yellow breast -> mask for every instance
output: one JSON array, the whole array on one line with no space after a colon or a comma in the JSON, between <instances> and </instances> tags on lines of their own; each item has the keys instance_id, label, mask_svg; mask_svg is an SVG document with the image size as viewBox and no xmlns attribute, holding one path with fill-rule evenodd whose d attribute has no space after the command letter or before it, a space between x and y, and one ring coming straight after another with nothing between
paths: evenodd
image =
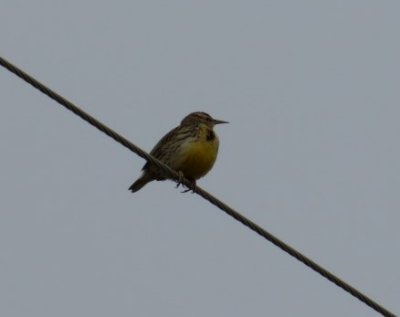
<instances>
[{"instance_id":1,"label":"yellow breast","mask_svg":"<svg viewBox=\"0 0 400 317\"><path fill-rule=\"evenodd\" d=\"M181 162L180 162L178 170L181 170L187 178L196 180L202 177L208 173L214 164L217 156L219 143L217 136L212 140L208 140L205 138L201 138L195 141L187 142L182 148Z\"/></svg>"}]
</instances>

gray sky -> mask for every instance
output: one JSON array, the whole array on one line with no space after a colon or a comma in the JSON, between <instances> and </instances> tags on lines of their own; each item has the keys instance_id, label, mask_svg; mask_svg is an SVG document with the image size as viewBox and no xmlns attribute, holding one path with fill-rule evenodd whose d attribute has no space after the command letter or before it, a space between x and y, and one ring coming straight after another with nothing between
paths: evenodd
<instances>
[{"instance_id":1,"label":"gray sky","mask_svg":"<svg viewBox=\"0 0 400 317\"><path fill-rule=\"evenodd\" d=\"M218 160L212 172L198 184L396 313L400 313L399 193L400 177L399 121L400 111L400 43L398 39L400 2L396 1L86 1L1 1L0 19L1 54L148 151L159 138L191 111L201 110L232 124L216 127L221 141ZM0 186L0 316L26 316L376 316L378 314L196 195L179 193L172 182L151 183L134 195L127 191L145 162L8 72L0 68L1 105L0 112L1 179Z\"/></svg>"}]
</instances>

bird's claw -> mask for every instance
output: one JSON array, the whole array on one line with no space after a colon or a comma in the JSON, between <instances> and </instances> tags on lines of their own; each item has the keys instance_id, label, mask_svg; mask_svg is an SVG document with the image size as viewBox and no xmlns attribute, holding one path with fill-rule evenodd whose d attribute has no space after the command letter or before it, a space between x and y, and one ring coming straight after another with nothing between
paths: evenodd
<instances>
[{"instance_id":1,"label":"bird's claw","mask_svg":"<svg viewBox=\"0 0 400 317\"><path fill-rule=\"evenodd\" d=\"M190 191L193 193L195 193L196 188L197 184L196 186L196 182L195 180L191 180L191 188L187 188L187 189L182 191L181 193L186 193Z\"/></svg>"},{"instance_id":2,"label":"bird's claw","mask_svg":"<svg viewBox=\"0 0 400 317\"><path fill-rule=\"evenodd\" d=\"M184 175L182 171L180 171L178 172L179 176L178 181L176 187L177 188L181 185L183 185L182 182L184 178Z\"/></svg>"},{"instance_id":3,"label":"bird's claw","mask_svg":"<svg viewBox=\"0 0 400 317\"><path fill-rule=\"evenodd\" d=\"M195 180L191 180L191 188L188 188L182 191L181 193L186 193L190 191L192 191L192 193L194 193L196 188L196 182ZM183 182L182 182L185 177L182 171L179 171L179 178L176 187L177 188L182 185L183 186L184 186Z\"/></svg>"}]
</instances>

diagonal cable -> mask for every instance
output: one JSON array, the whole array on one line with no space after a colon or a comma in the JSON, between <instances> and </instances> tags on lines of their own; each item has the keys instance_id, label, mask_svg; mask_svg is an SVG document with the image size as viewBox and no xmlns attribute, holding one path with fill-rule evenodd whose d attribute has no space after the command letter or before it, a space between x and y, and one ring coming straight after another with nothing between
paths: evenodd
<instances>
[{"instance_id":1,"label":"diagonal cable","mask_svg":"<svg viewBox=\"0 0 400 317\"><path fill-rule=\"evenodd\" d=\"M386 317L395 317L397 316L346 282L324 268L292 247L276 237L258 225L201 188L197 186L193 189L196 193L235 219L295 258L307 266L344 290L355 297L368 306ZM37 89L69 110L133 152L155 165L168 177L183 184L189 188L192 188L191 182L185 178L180 180L178 173L132 143L122 136L79 108L69 101L6 60L0 57L0 65L7 69Z\"/></svg>"}]
</instances>

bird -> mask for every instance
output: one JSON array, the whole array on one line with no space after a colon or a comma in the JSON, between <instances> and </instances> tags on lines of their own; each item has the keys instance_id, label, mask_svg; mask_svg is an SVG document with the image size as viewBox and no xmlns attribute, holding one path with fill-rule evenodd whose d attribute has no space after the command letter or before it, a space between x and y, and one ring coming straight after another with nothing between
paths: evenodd
<instances>
[{"instance_id":1,"label":"bird","mask_svg":"<svg viewBox=\"0 0 400 317\"><path fill-rule=\"evenodd\" d=\"M229 122L212 118L210 115L204 112L199 111L190 113L181 120L180 125L171 130L163 137L159 141L150 152L150 154L179 173L180 179L184 177L191 181L193 192L196 186L196 180L206 175L211 169L216 161L219 145L219 139L213 129L216 124L225 124ZM155 180L160 181L167 179L166 175L155 166L148 162L142 167L142 175L128 188L132 193L136 192L150 182ZM191 191L188 189L183 192ZM176 185L179 186L180 182Z\"/></svg>"}]
</instances>

